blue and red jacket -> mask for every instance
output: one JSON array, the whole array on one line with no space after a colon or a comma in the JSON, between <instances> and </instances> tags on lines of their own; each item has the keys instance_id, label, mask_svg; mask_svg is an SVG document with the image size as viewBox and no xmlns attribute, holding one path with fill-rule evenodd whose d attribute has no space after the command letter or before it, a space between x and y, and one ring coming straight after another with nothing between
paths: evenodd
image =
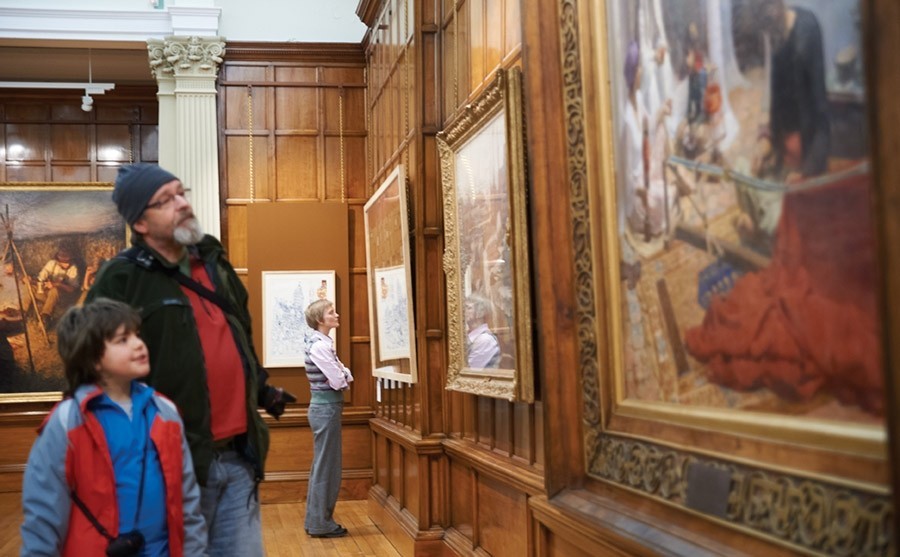
<instances>
[{"instance_id":1,"label":"blue and red jacket","mask_svg":"<svg viewBox=\"0 0 900 557\"><path fill-rule=\"evenodd\" d=\"M22 544L21 555L103 555L109 542L95 528L81 510L73 504L69 493L73 490L110 535L119 536L121 522L116 487L116 477L104 428L93 409L104 391L94 385L85 385L77 389L73 398L64 400L53 409L39 429L39 435L30 452L23 483L23 502L24 520L21 530ZM152 395L147 403L154 405L149 432L161 472L165 495L165 515L169 554L173 557L206 555L207 532L200 510L200 496L188 447L184 437L182 421L173 403L143 384L136 384L134 389L149 390Z\"/></svg>"}]
</instances>

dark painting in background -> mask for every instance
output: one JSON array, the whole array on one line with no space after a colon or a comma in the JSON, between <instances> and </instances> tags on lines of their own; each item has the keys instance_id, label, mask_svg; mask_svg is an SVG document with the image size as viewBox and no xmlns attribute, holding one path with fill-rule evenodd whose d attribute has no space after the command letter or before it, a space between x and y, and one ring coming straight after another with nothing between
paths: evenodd
<instances>
[{"instance_id":1,"label":"dark painting in background","mask_svg":"<svg viewBox=\"0 0 900 557\"><path fill-rule=\"evenodd\" d=\"M111 187L94 185L7 185L0 185L0 212L3 216L3 225L0 231L0 257L2 261L0 272L0 397L13 393L42 393L62 391L65 387L62 365L57 352L55 326L66 309L81 302L98 268L125 246L126 227L110 199ZM53 289L59 293L51 312L48 303ZM60 287L53 279L53 275L65 277Z\"/></svg>"}]
</instances>

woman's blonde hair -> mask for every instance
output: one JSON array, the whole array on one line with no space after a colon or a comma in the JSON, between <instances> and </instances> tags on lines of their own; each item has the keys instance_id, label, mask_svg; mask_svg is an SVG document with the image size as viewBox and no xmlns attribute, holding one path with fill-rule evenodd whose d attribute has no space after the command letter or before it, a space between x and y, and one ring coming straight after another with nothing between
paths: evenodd
<instances>
[{"instance_id":1,"label":"woman's blonde hair","mask_svg":"<svg viewBox=\"0 0 900 557\"><path fill-rule=\"evenodd\" d=\"M335 305L330 300L324 299L319 299L310 304L305 311L306 322L310 328L317 330L320 323L323 322L325 312Z\"/></svg>"}]
</instances>

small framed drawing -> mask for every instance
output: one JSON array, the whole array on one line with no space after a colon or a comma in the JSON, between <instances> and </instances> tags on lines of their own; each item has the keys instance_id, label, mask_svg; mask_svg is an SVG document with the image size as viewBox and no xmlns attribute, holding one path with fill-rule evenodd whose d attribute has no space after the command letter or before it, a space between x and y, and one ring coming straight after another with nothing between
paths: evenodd
<instances>
[{"instance_id":1,"label":"small framed drawing","mask_svg":"<svg viewBox=\"0 0 900 557\"><path fill-rule=\"evenodd\" d=\"M374 376L410 383L416 382L416 357L414 317L412 301L412 290L405 176L402 165L394 169L364 206L364 219L366 238L367 276L373 370Z\"/></svg>"},{"instance_id":2,"label":"small framed drawing","mask_svg":"<svg viewBox=\"0 0 900 557\"><path fill-rule=\"evenodd\" d=\"M306 324L305 311L309 304L319 299L335 300L335 271L262 271L263 323L263 365L268 368L287 367L305 367L305 339L312 329ZM330 335L336 342L336 330L332 329Z\"/></svg>"},{"instance_id":3,"label":"small framed drawing","mask_svg":"<svg viewBox=\"0 0 900 557\"><path fill-rule=\"evenodd\" d=\"M526 197L526 181L520 69L499 70L491 85L437 136L441 165L444 202L445 246L444 263L447 293L449 363L447 389L510 400L534 401Z\"/></svg>"}]
</instances>

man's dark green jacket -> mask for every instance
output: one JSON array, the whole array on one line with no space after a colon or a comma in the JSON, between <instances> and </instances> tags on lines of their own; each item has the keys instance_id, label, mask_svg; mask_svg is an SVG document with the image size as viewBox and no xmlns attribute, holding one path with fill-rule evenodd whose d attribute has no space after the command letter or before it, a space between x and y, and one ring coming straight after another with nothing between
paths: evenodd
<instances>
[{"instance_id":1,"label":"man's dark green jacket","mask_svg":"<svg viewBox=\"0 0 900 557\"><path fill-rule=\"evenodd\" d=\"M87 295L87 301L102 297L123 301L140 311L142 321L140 335L148 346L152 370L145 381L172 400L178 407L182 415L197 477L201 485L206 485L209 466L214 456L207 374L201 343L191 304L172 274L179 272L176 264L169 263L145 244L139 235L133 235L133 246L104 265ZM230 301L236 316L225 312L232 329L238 349L242 356L246 387L247 435L235 439L237 451L254 466L258 481L262 479L269 442L268 428L257 411L259 388L265 388L266 371L260 366L252 344L247 292L225 255L223 246L212 236L206 235L202 241L192 248L204 263L218 293Z\"/></svg>"}]
</instances>

